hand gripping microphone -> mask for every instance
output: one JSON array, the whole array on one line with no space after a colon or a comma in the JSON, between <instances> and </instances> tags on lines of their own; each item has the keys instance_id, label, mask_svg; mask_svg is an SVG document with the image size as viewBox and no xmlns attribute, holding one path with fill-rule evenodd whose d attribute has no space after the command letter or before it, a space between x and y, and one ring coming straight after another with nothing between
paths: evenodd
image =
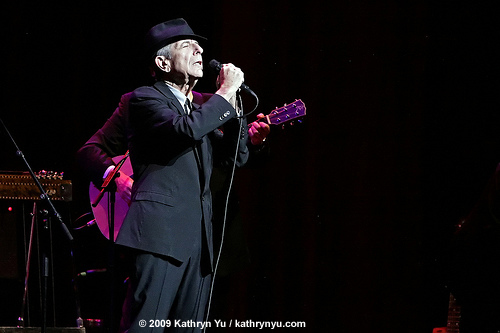
<instances>
[{"instance_id":1,"label":"hand gripping microphone","mask_svg":"<svg viewBox=\"0 0 500 333\"><path fill-rule=\"evenodd\" d=\"M214 59L213 59L209 62L209 66L217 72L217 73L221 71L222 67L221 63L218 61ZM242 83L240 87L240 89L245 91L253 95L255 95L255 94L246 84Z\"/></svg>"},{"instance_id":2,"label":"hand gripping microphone","mask_svg":"<svg viewBox=\"0 0 500 333\"><path fill-rule=\"evenodd\" d=\"M255 105L254 109L250 112L241 116L240 116L236 118L245 117L249 115L255 111L259 103L259 100L257 96L246 84L242 83L240 87L241 90L245 91L255 97ZM221 71L222 67L221 63L218 61L214 59L212 59L209 63L209 65L212 69L218 73Z\"/></svg>"}]
</instances>

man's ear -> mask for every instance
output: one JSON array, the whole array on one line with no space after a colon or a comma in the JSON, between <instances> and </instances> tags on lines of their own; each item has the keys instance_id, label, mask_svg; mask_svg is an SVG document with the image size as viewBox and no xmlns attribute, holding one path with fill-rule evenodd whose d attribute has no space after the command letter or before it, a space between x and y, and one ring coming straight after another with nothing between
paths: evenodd
<instances>
[{"instance_id":1,"label":"man's ear","mask_svg":"<svg viewBox=\"0 0 500 333\"><path fill-rule=\"evenodd\" d=\"M170 60L166 58L163 56L156 56L155 61L156 66L162 71L169 73L171 69L170 63Z\"/></svg>"}]
</instances>

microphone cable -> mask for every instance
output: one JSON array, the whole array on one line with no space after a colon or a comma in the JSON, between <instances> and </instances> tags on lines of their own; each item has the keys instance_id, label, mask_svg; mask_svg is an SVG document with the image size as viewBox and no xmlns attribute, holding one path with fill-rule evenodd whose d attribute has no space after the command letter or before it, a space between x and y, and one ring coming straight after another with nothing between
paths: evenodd
<instances>
[{"instance_id":1,"label":"microphone cable","mask_svg":"<svg viewBox=\"0 0 500 333\"><path fill-rule=\"evenodd\" d=\"M96 220L95 218L85 224L82 225L78 227L75 227L71 230L81 230L87 227L94 226L92 225L96 224ZM92 214L92 212L87 212L78 217L73 223L75 223L82 219L83 218Z\"/></svg>"},{"instance_id":2,"label":"microphone cable","mask_svg":"<svg viewBox=\"0 0 500 333\"><path fill-rule=\"evenodd\" d=\"M243 116L236 117L239 123L239 127L238 136L235 153L230 175L228 188L225 203L221 235L221 241L219 247L219 251L215 263L211 284L210 289L206 315L205 316L206 322L208 322L210 312L213 293L215 281L220 259L224 242L225 235L225 231L227 219L230 196L233 185L236 166L237 160L240 144L240 134L243 129ZM238 93L239 103L241 108L241 112L243 115L243 107L241 97ZM206 330L206 324L203 329L204 333Z\"/></svg>"},{"instance_id":3,"label":"microphone cable","mask_svg":"<svg viewBox=\"0 0 500 333\"><path fill-rule=\"evenodd\" d=\"M257 95L250 89L245 90L252 95L255 99L255 105L253 109L249 112L247 114L243 114L240 116L235 117L239 119L240 119L244 117L248 117L250 115L255 112L259 104L259 99ZM241 101L241 96L240 99Z\"/></svg>"}]
</instances>

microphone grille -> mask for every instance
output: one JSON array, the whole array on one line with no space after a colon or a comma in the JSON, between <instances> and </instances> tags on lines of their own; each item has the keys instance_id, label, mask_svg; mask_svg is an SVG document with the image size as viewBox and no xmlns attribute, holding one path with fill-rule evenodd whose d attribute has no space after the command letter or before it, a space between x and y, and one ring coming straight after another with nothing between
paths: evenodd
<instances>
[{"instance_id":1,"label":"microphone grille","mask_svg":"<svg viewBox=\"0 0 500 333\"><path fill-rule=\"evenodd\" d=\"M209 62L209 66L213 69L218 71L222 70L220 69L222 68L221 63L214 59L213 59Z\"/></svg>"}]
</instances>

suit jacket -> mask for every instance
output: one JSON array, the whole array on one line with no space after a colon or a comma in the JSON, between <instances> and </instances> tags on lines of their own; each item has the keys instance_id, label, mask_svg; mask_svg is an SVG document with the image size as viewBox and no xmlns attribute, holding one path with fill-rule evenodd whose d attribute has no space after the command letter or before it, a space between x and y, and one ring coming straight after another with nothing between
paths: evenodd
<instances>
[{"instance_id":1,"label":"suit jacket","mask_svg":"<svg viewBox=\"0 0 500 333\"><path fill-rule=\"evenodd\" d=\"M128 149L127 137L129 132L127 123L128 113L128 103L132 93L127 93L122 96L118 106L111 116L106 122L77 152L77 160L79 165L96 187L100 187L103 182L103 176L106 170L110 166L115 165L112 158L120 155L124 155Z\"/></svg>"},{"instance_id":2,"label":"suit jacket","mask_svg":"<svg viewBox=\"0 0 500 333\"><path fill-rule=\"evenodd\" d=\"M164 82L158 82L153 86L138 88L131 94L129 104L129 142L130 156L134 172L134 183L130 208L115 243L125 246L170 257L183 262L205 242L212 260L212 199L209 185L214 159L226 163L231 163L237 155L236 164L241 167L248 159L247 136L247 125L244 119L241 127L235 117L237 112L225 99L218 95L214 95L201 106L197 105L190 115L184 115L183 107ZM224 124L224 134L217 129ZM238 140L240 140L238 154L235 156Z\"/></svg>"},{"instance_id":3,"label":"suit jacket","mask_svg":"<svg viewBox=\"0 0 500 333\"><path fill-rule=\"evenodd\" d=\"M128 138L130 131L128 124L128 106L132 91L121 96L119 104L111 116L99 130L93 134L91 138L79 149L76 156L78 164L95 186L100 187L103 182L103 176L106 170L110 166L115 165L112 158L117 156L124 155L128 149ZM200 105L206 102L213 94L193 92L193 103Z\"/></svg>"}]
</instances>

